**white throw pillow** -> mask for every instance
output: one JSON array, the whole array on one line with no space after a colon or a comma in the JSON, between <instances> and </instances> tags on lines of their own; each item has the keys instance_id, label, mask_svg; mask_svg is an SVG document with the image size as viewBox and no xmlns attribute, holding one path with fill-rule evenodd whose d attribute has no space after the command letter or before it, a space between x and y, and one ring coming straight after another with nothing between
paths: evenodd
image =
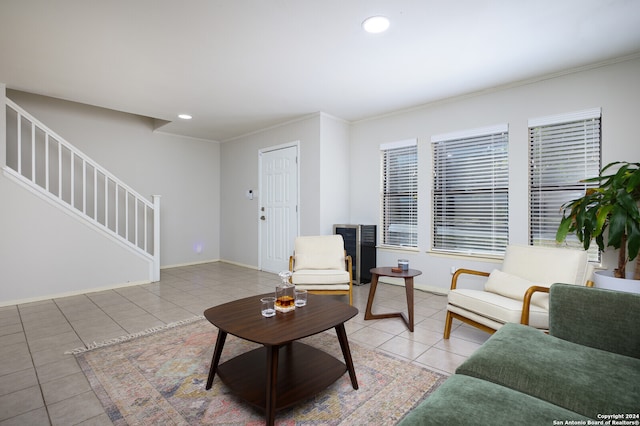
<instances>
[{"instance_id":1,"label":"white throw pillow","mask_svg":"<svg viewBox=\"0 0 640 426\"><path fill-rule=\"evenodd\" d=\"M528 288L532 286L547 286L543 284L532 282L514 275L510 274L494 269L491 273L485 285L485 291L495 293L513 299L524 301L524 296ZM549 295L546 293L537 292L532 296L531 303L547 310L549 309Z\"/></svg>"}]
</instances>

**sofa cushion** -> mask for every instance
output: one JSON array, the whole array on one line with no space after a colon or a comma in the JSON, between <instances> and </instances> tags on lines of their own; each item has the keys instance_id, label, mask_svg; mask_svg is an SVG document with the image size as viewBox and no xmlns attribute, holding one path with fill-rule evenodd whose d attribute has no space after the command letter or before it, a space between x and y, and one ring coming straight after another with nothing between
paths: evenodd
<instances>
[{"instance_id":1,"label":"sofa cushion","mask_svg":"<svg viewBox=\"0 0 640 426\"><path fill-rule=\"evenodd\" d=\"M494 269L491 273L485 284L485 290L494 293L513 299L523 301L525 294L529 287L534 286L549 286L544 284L530 281L523 278ZM548 293L535 292L531 299L531 304L549 310L549 297Z\"/></svg>"},{"instance_id":2,"label":"sofa cushion","mask_svg":"<svg viewBox=\"0 0 640 426\"><path fill-rule=\"evenodd\" d=\"M522 310L522 301L512 299L493 293L479 290L463 289L456 289L449 292L448 297L448 302L450 306L455 306L464 307L465 311L470 311L501 323L505 323L509 322L520 323ZM549 322L548 311L535 305L531 305L529 325L536 328L547 329ZM455 308L451 309L447 308L453 312L464 314Z\"/></svg>"},{"instance_id":3,"label":"sofa cushion","mask_svg":"<svg viewBox=\"0 0 640 426\"><path fill-rule=\"evenodd\" d=\"M611 413L637 413L640 407L638 397L640 393L640 360L638 359L580 345L547 335L538 330L518 324L506 324L492 336L457 369L456 373L462 374L493 382L541 399L588 417L595 418L598 414Z\"/></svg>"},{"instance_id":4,"label":"sofa cushion","mask_svg":"<svg viewBox=\"0 0 640 426\"><path fill-rule=\"evenodd\" d=\"M511 424L516 423L522 425L552 425L554 420L587 420L587 418L558 406L493 383L468 376L456 374L450 378L400 421L399 426L449 425L488 425Z\"/></svg>"},{"instance_id":5,"label":"sofa cushion","mask_svg":"<svg viewBox=\"0 0 640 426\"><path fill-rule=\"evenodd\" d=\"M550 334L556 337L576 343L633 357L640 358L640 294L594 288L577 288L573 286L561 284L554 284L551 288L550 323Z\"/></svg>"}]
</instances>

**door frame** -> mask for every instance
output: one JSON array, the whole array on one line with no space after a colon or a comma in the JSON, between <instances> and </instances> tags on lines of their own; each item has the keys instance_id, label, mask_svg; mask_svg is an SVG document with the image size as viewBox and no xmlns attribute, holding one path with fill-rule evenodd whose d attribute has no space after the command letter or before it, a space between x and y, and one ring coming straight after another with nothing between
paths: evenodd
<instances>
[{"instance_id":1,"label":"door frame","mask_svg":"<svg viewBox=\"0 0 640 426\"><path fill-rule=\"evenodd\" d=\"M263 169L262 160L262 154L283 149L294 147L296 148L296 180L297 178L296 187L296 233L295 237L300 235L300 166L300 140L294 141L277 145L259 149L258 154L258 161L259 165L258 174L259 181L258 185L259 189L258 200L256 210L259 225L258 230L258 269L263 271L262 246L263 221L259 219L262 213L260 209L262 205L260 201L263 196L263 190L262 173Z\"/></svg>"}]
</instances>

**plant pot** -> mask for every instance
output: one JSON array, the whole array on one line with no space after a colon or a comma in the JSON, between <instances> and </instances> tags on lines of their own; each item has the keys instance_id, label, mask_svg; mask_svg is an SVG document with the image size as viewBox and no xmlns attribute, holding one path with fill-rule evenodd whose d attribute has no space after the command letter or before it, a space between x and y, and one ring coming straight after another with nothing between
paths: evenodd
<instances>
[{"instance_id":1,"label":"plant pot","mask_svg":"<svg viewBox=\"0 0 640 426\"><path fill-rule=\"evenodd\" d=\"M594 274L594 279L595 287L605 289L628 292L640 294L640 280L636 280L629 278L624 279L614 277L612 271L596 271ZM631 277L634 273L627 271L627 277Z\"/></svg>"}]
</instances>

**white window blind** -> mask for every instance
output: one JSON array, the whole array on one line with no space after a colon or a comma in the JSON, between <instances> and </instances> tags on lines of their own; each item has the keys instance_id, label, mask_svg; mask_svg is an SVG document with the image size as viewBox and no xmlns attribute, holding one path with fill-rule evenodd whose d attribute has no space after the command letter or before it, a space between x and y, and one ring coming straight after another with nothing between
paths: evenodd
<instances>
[{"instance_id":1,"label":"white window blind","mask_svg":"<svg viewBox=\"0 0 640 426\"><path fill-rule=\"evenodd\" d=\"M530 245L556 246L555 236L562 217L560 208L564 203L583 196L587 187L598 185L579 182L583 179L597 176L601 167L601 112L599 108L572 113L529 120L530 168L530 182L529 186L530 204ZM597 245L593 243L589 250L589 260L600 262ZM583 247L574 235L569 235L566 242L569 246L579 248Z\"/></svg>"},{"instance_id":2,"label":"white window blind","mask_svg":"<svg viewBox=\"0 0 640 426\"><path fill-rule=\"evenodd\" d=\"M381 145L381 240L384 245L416 248L417 244L417 145L416 140L409 140Z\"/></svg>"},{"instance_id":3,"label":"white window blind","mask_svg":"<svg viewBox=\"0 0 640 426\"><path fill-rule=\"evenodd\" d=\"M433 231L432 249L436 251L476 255L502 255L508 243L508 125L500 125L487 128L432 137L434 175L433 184Z\"/></svg>"}]
</instances>

